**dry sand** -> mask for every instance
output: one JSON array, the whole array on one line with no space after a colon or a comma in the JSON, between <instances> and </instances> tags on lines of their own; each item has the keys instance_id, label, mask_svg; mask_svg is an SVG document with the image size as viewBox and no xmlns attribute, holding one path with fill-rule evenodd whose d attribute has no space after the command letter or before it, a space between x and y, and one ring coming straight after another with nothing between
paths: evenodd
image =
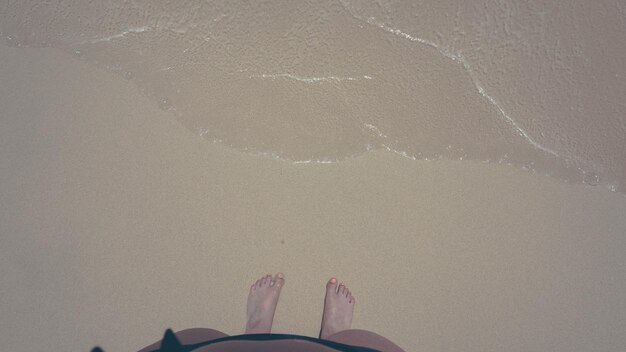
<instances>
[{"instance_id":1,"label":"dry sand","mask_svg":"<svg viewBox=\"0 0 626 352\"><path fill-rule=\"evenodd\" d=\"M241 153L207 141L188 130L123 78L74 59L56 49L28 49L0 46L0 329L0 351L85 351L98 344L108 351L131 351L157 340L165 328L212 327L233 335L243 333L247 287L259 276L281 270L287 277L275 318L274 331L314 336L319 332L325 281L332 275L347 283L358 300L353 327L372 330L389 338L408 351L626 351L626 197L602 188L567 184L502 165L443 161L413 161L382 150L334 164L298 164Z\"/></svg>"}]
</instances>

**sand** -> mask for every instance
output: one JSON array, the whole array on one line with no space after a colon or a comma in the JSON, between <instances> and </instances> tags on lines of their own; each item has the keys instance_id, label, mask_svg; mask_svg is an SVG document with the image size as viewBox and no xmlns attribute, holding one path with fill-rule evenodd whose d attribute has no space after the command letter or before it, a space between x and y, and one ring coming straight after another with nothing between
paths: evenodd
<instances>
[{"instance_id":1,"label":"sand","mask_svg":"<svg viewBox=\"0 0 626 352\"><path fill-rule=\"evenodd\" d=\"M626 93L626 20L626 8L619 0L571 0L566 3L537 0L412 1L408 0L320 0L304 4L298 1L190 0L182 4L166 0L109 1L92 5L81 0L23 0L5 3L0 12L0 41L14 47L51 47L61 49L73 57L99 65L131 81L163 109L194 133L241 151L259 151L292 161L340 161L374 150L394 151L413 159L459 159L511 164L568 182L598 185L626 194L626 106L622 101Z\"/></svg>"},{"instance_id":2,"label":"sand","mask_svg":"<svg viewBox=\"0 0 626 352\"><path fill-rule=\"evenodd\" d=\"M243 334L247 288L259 276L282 270L287 280L277 309L273 331L314 336L319 332L325 281L333 275L347 283L357 300L353 327L375 331L407 350L520 351L617 351L626 349L626 216L626 196L598 187L568 184L503 165L464 161L414 161L389 152L375 151L334 164L298 164L240 152L208 141L184 127L130 82L99 67L80 61L56 49L0 48L0 324L0 351L85 351L97 344L109 351L134 351L160 338L164 328L212 327L230 334Z\"/></svg>"}]
</instances>

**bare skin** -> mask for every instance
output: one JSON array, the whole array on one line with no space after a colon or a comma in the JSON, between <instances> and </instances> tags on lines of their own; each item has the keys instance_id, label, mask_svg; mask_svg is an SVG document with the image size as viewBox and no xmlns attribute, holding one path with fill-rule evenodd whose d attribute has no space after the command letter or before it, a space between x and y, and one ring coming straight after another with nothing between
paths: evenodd
<instances>
[{"instance_id":1,"label":"bare skin","mask_svg":"<svg viewBox=\"0 0 626 352\"><path fill-rule=\"evenodd\" d=\"M352 321L354 308L355 304L355 300L346 286L342 282L337 288L337 280L331 277L326 286L326 292L323 317L320 335L320 338L325 339L334 334L344 330L350 329Z\"/></svg>"},{"instance_id":2,"label":"bare skin","mask_svg":"<svg viewBox=\"0 0 626 352\"><path fill-rule=\"evenodd\" d=\"M274 315L280 294L282 288L284 284L284 277L282 273L278 273L273 277L269 274L259 279L251 286L247 303L247 320L245 334L251 334L270 333Z\"/></svg>"},{"instance_id":3,"label":"bare skin","mask_svg":"<svg viewBox=\"0 0 626 352\"><path fill-rule=\"evenodd\" d=\"M273 277L268 274L255 282L250 288L247 305L247 320L245 334L253 334L270 333L274 316L280 293L285 281L282 273L278 273ZM338 287L336 278L331 278L326 285L326 292L320 336L320 338L325 339L334 334L351 328L354 308L355 300L348 288L342 282Z\"/></svg>"},{"instance_id":4,"label":"bare skin","mask_svg":"<svg viewBox=\"0 0 626 352\"><path fill-rule=\"evenodd\" d=\"M337 285L337 280L331 277L326 286L326 294L321 329L319 337L323 339L345 344L369 347L376 350L385 351L403 352L403 350L392 342L381 336L369 331L351 329L355 300L350 291L344 284ZM284 282L284 277L282 273L278 273L274 277L267 275L256 281L250 288L247 306L247 313L246 334L256 334L271 333L273 319L278 301ZM224 333L213 329L195 328L177 332L176 336L185 345L211 341L229 336ZM299 350L305 347L309 350L317 349L326 351L331 349L311 342L282 340L283 341L262 341L277 348L271 350L289 351ZM201 351L223 351L225 347L232 351L250 347L250 341L227 341L214 345L202 347ZM158 349L163 341L158 341L146 347L140 351L152 351Z\"/></svg>"}]
</instances>

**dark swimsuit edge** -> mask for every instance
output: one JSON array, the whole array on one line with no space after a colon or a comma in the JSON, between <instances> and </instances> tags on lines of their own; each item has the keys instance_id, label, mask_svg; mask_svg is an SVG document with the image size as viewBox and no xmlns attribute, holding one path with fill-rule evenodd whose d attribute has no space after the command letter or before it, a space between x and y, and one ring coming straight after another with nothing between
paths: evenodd
<instances>
[{"instance_id":1,"label":"dark swimsuit edge","mask_svg":"<svg viewBox=\"0 0 626 352\"><path fill-rule=\"evenodd\" d=\"M337 350L343 352L382 352L378 350L360 346L350 345L339 343L333 341L299 335L283 334L244 334L240 335L229 336L199 343L179 346L175 352L190 352L196 349L217 343L229 341L265 341L288 340L302 340L320 344ZM162 351L164 349L160 348L150 352L157 352Z\"/></svg>"}]
</instances>

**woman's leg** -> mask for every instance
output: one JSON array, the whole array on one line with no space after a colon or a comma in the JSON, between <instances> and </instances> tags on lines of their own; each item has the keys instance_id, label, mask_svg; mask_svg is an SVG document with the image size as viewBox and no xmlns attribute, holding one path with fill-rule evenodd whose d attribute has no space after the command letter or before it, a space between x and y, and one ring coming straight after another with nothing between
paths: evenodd
<instances>
[{"instance_id":1,"label":"woman's leg","mask_svg":"<svg viewBox=\"0 0 626 352\"><path fill-rule=\"evenodd\" d=\"M369 331L357 329L348 329L336 333L324 339L350 345L366 347L378 350L384 352L404 352L400 347L384 337L375 333Z\"/></svg>"},{"instance_id":2,"label":"woman's leg","mask_svg":"<svg viewBox=\"0 0 626 352\"><path fill-rule=\"evenodd\" d=\"M285 281L282 273L278 273L273 277L269 274L261 278L251 285L247 303L247 318L245 334L270 333L276 307L280 293ZM193 328L180 331L175 334L179 341L184 345L204 342L228 336L220 331L206 328ZM163 341L159 341L142 349L138 352L146 352L158 349Z\"/></svg>"},{"instance_id":3,"label":"woman's leg","mask_svg":"<svg viewBox=\"0 0 626 352\"><path fill-rule=\"evenodd\" d=\"M326 285L326 292L320 338L346 344L371 348L386 352L402 352L402 349L387 339L375 333L363 330L351 329L351 325L355 303L355 299L348 288L342 282L338 287L336 278L331 278Z\"/></svg>"},{"instance_id":4,"label":"woman's leg","mask_svg":"<svg viewBox=\"0 0 626 352\"><path fill-rule=\"evenodd\" d=\"M175 334L179 341L183 344L192 344L199 343L216 339L229 336L226 334L217 330L206 328L191 328L180 331ZM160 348L162 340L160 340L152 344L143 348L138 352L146 352L156 350Z\"/></svg>"},{"instance_id":5,"label":"woman's leg","mask_svg":"<svg viewBox=\"0 0 626 352\"><path fill-rule=\"evenodd\" d=\"M249 334L270 333L274 316L280 293L285 282L284 277L282 273L278 273L273 277L269 274L261 278L251 285L247 302L247 319L246 323L245 334Z\"/></svg>"}]
</instances>

